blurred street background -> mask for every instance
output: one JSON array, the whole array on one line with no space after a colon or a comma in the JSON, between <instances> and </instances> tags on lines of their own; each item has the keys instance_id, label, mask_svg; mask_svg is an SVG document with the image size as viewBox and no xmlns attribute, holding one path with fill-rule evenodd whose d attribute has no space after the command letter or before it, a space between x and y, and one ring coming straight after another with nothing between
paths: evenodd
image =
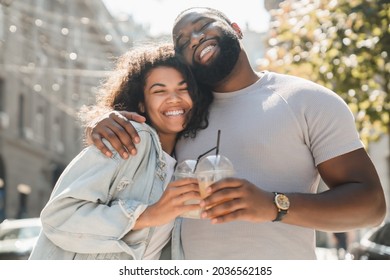
<instances>
[{"instance_id":1,"label":"blurred street background","mask_svg":"<svg viewBox=\"0 0 390 280\"><path fill-rule=\"evenodd\" d=\"M355 116L357 127L379 174L390 208L390 140L389 136L390 102L389 86L390 76L390 5L388 0L295 0L197 1L151 0L0 0L0 221L38 217L42 208L46 204L56 180L69 162L84 146L84 131L77 119L78 110L84 105L94 104L99 85L113 65L114 59L132 47L146 42L171 41L170 32L175 17L180 11L193 6L210 6L225 12L232 20L238 22L244 33L243 43L254 68L296 75L324 85L337 93L347 102ZM351 245L359 242L370 228L337 235L331 233L317 232L318 256L323 259L346 259ZM325 191L326 187L321 185L318 191Z\"/></svg>"}]
</instances>

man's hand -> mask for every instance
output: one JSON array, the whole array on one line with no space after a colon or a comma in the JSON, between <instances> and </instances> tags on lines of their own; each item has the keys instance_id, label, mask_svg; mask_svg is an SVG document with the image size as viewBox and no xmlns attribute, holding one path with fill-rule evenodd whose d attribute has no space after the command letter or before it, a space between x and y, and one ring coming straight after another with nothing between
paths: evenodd
<instances>
[{"instance_id":1,"label":"man's hand","mask_svg":"<svg viewBox=\"0 0 390 280\"><path fill-rule=\"evenodd\" d=\"M284 223L325 231L347 231L353 229L379 225L386 216L386 204L383 189L374 166L365 150L361 148L333 158L319 164L318 170L329 189L319 193L287 193L291 204L288 215L282 219ZM202 218L210 218L212 223L222 223L240 220L254 222L272 221L277 216L277 209L273 201L273 194L262 189L245 180L234 178L227 178L210 185L206 191L210 195L199 203L201 207L207 209L202 214ZM277 191L285 192L285 189L278 189Z\"/></svg>"},{"instance_id":2,"label":"man's hand","mask_svg":"<svg viewBox=\"0 0 390 280\"><path fill-rule=\"evenodd\" d=\"M200 204L201 207L207 209L202 214L202 218L211 219L212 224L222 223L240 220L244 221L257 222L272 221L276 216L277 212L276 207L273 203L273 194L270 192L265 192L248 181L243 179L233 178L227 178L216 182L208 187L206 191L208 195Z\"/></svg>"},{"instance_id":3,"label":"man's hand","mask_svg":"<svg viewBox=\"0 0 390 280\"><path fill-rule=\"evenodd\" d=\"M129 120L135 121L141 123L147 121L144 117L132 112L122 111L113 111L104 115L91 126L87 131L87 135L90 141L104 154L109 157L111 157L112 153L102 141L103 138L110 142L114 149L119 153L122 158L127 159L129 156L129 152L132 156L136 154L135 144L139 143L140 139L138 134Z\"/></svg>"}]
</instances>

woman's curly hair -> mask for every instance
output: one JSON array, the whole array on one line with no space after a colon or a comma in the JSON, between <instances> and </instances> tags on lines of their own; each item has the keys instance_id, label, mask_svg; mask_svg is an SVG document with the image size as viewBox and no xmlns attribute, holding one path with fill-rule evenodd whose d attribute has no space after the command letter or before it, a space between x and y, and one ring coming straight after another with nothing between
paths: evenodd
<instances>
[{"instance_id":1,"label":"woman's curly hair","mask_svg":"<svg viewBox=\"0 0 390 280\"><path fill-rule=\"evenodd\" d=\"M204 89L201 92L189 67L176 56L172 44L162 44L157 46L147 46L135 48L127 52L118 58L115 69L108 77L101 87L97 95L97 104L93 106L81 108L79 116L84 125L88 126L91 121L95 120L104 113L114 110L125 110L131 112L135 112L146 117L146 123L150 124L148 116L140 111L139 104L144 101L144 88L148 75L152 69L161 66L174 68L182 74L188 85L188 90L193 101L193 107L189 115L184 129L179 136L188 137L195 137L198 130L208 127L208 118L209 106L213 99L211 91Z\"/></svg>"}]
</instances>

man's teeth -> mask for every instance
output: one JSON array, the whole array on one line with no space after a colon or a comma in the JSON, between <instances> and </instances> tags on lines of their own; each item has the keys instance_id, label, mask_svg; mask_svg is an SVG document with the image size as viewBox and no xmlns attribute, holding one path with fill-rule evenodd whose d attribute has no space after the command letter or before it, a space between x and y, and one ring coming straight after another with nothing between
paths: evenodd
<instances>
[{"instance_id":1,"label":"man's teeth","mask_svg":"<svg viewBox=\"0 0 390 280\"><path fill-rule=\"evenodd\" d=\"M200 54L200 58L201 58L206 54L211 51L214 47L215 46L210 45L208 46L204 49L202 50Z\"/></svg>"},{"instance_id":2,"label":"man's teeth","mask_svg":"<svg viewBox=\"0 0 390 280\"><path fill-rule=\"evenodd\" d=\"M169 111L164 114L167 116L176 116L184 114L184 110L176 110L174 111Z\"/></svg>"}]
</instances>

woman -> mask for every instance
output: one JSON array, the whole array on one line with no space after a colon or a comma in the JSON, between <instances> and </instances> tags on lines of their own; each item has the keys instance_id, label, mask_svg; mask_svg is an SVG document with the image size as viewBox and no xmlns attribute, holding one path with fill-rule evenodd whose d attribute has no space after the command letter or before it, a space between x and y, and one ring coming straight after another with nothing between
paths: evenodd
<instances>
[{"instance_id":1,"label":"woman","mask_svg":"<svg viewBox=\"0 0 390 280\"><path fill-rule=\"evenodd\" d=\"M171 45L163 45L158 47L133 50L119 58L116 69L103 86L96 106L84 112L83 120L92 119L103 112L115 109L136 112L146 118L146 124L133 123L142 140L137 147L137 154L131 161L122 159L112 148L113 157L107 159L94 145L84 149L67 167L57 182L49 201L42 211L41 216L43 230L29 259L159 259L162 249L170 239L174 219L184 212L197 209L200 205L184 205L185 200L199 198L196 182L189 180L169 184L176 161L173 157L175 143L179 137L194 137L198 129L207 126L207 105L198 94L196 83L190 70L176 58Z\"/></svg>"}]
</instances>

